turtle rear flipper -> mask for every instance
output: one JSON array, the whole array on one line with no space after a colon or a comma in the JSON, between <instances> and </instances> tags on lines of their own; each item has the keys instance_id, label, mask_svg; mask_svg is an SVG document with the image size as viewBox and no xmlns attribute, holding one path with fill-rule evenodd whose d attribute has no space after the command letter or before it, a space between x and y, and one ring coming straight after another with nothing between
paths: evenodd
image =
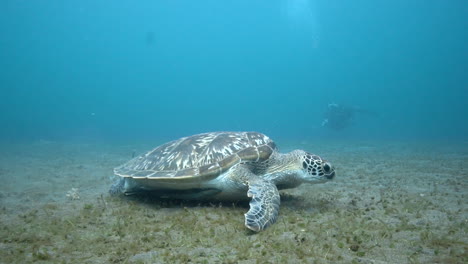
<instances>
[{"instance_id":1,"label":"turtle rear flipper","mask_svg":"<svg viewBox=\"0 0 468 264\"><path fill-rule=\"evenodd\" d=\"M252 200L250 202L250 207L249 211L245 215L245 226L250 229L257 232L263 230L275 222L278 216L280 203L280 198L278 190L276 186L272 183L268 181L258 180L253 181L249 182L249 189L247 193L248 197L252 197Z\"/></svg>"},{"instance_id":2,"label":"turtle rear flipper","mask_svg":"<svg viewBox=\"0 0 468 264\"><path fill-rule=\"evenodd\" d=\"M109 190L110 195L115 196L116 196L123 193L124 192L125 178L119 178L113 183Z\"/></svg>"}]
</instances>

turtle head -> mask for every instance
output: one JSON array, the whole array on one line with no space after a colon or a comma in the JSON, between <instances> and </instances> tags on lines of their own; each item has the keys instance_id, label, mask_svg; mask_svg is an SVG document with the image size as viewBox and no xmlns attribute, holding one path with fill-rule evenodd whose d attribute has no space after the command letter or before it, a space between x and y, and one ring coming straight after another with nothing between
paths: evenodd
<instances>
[{"instance_id":1,"label":"turtle head","mask_svg":"<svg viewBox=\"0 0 468 264\"><path fill-rule=\"evenodd\" d=\"M335 175L335 170L331 163L327 161L316 155L306 152L305 151L301 158L302 162L302 168L304 173L303 176L304 181L310 183L322 182L324 181L333 179Z\"/></svg>"}]
</instances>

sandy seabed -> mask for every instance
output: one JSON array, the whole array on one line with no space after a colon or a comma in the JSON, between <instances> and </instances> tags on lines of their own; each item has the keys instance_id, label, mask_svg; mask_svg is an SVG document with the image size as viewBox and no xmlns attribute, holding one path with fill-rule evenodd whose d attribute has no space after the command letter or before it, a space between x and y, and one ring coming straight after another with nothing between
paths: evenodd
<instances>
[{"instance_id":1,"label":"sandy seabed","mask_svg":"<svg viewBox=\"0 0 468 264\"><path fill-rule=\"evenodd\" d=\"M468 263L468 142L451 143L363 142L277 142L282 151L300 148L327 158L335 165L337 173L335 180L319 185L303 185L295 189L282 191L282 202L278 222L261 233L253 233L244 227L244 214L248 209L248 204L230 203L203 203L183 201L160 200L150 197L112 197L107 193L112 181L112 169L131 158L134 153L141 153L158 145L153 143L128 145L120 144L80 144L41 141L28 144L0 144L0 263Z\"/></svg>"}]
</instances>

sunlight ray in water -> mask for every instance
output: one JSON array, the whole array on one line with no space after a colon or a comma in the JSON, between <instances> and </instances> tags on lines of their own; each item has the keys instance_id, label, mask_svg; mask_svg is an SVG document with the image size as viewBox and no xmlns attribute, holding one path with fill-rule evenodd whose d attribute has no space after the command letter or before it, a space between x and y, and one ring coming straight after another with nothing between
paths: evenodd
<instances>
[{"instance_id":1,"label":"sunlight ray in water","mask_svg":"<svg viewBox=\"0 0 468 264\"><path fill-rule=\"evenodd\" d=\"M316 0L285 0L283 4L283 12L287 19L290 26L293 31L298 32L307 36L312 39L312 46L317 49L319 45L320 34L319 16L317 8Z\"/></svg>"}]
</instances>

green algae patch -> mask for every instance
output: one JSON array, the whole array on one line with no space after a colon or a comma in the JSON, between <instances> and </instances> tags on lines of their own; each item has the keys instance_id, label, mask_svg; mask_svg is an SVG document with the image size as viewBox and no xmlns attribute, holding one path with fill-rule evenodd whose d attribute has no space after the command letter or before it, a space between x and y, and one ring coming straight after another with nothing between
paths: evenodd
<instances>
[{"instance_id":1,"label":"green algae patch","mask_svg":"<svg viewBox=\"0 0 468 264\"><path fill-rule=\"evenodd\" d=\"M406 145L397 147L395 152L370 148L363 152L348 151L340 145L329 157L337 167L337 177L334 181L319 185L304 185L296 189L282 192L280 214L277 222L263 232L255 233L244 227L244 214L248 209L248 203L205 203L154 199L147 196L110 197L106 192L111 183L108 179L109 172L120 157L104 160L100 159L101 151L93 159L91 154L64 160L61 151L56 163L48 163L38 158L41 166L50 165L50 170L41 167L42 172L54 173L65 164L65 176L30 181L35 186L23 192L0 191L0 262L5 263L366 263L370 262L395 263L468 263L467 216L466 200L468 195L466 156L431 154L408 151ZM77 191L75 200L65 197L72 181ZM86 160L84 167L77 167L74 160ZM6 180L7 187L19 186L8 182L16 178L10 177ZM59 183L50 188L47 179ZM102 174L94 175L101 168ZM46 183L41 190L40 183ZM325 150L334 145L326 145ZM83 153L81 148L75 153Z\"/></svg>"},{"instance_id":2,"label":"green algae patch","mask_svg":"<svg viewBox=\"0 0 468 264\"><path fill-rule=\"evenodd\" d=\"M361 258L380 258L390 262L394 254L407 254L406 262L421 262L428 257L448 261L466 259L466 244L462 238L453 235L466 231L462 224L455 224L442 229L424 225L411 224L412 214L401 215L393 224L393 218L386 218L382 204L371 211L359 207L337 208L329 203L312 211L294 207L296 200L286 195L278 222L266 231L258 233L251 232L243 226L243 215L247 209L246 204L198 204L179 201L166 201L104 197L105 202L85 203L74 210L47 205L18 215L15 222L3 223L0 232L2 246L6 249L2 253L2 260L13 263L20 259L26 263L45 262L63 262L78 261L84 263L214 263L238 263L244 261L301 263L305 262L318 263L336 262L351 263ZM380 214L372 214L375 209Z\"/></svg>"}]
</instances>

